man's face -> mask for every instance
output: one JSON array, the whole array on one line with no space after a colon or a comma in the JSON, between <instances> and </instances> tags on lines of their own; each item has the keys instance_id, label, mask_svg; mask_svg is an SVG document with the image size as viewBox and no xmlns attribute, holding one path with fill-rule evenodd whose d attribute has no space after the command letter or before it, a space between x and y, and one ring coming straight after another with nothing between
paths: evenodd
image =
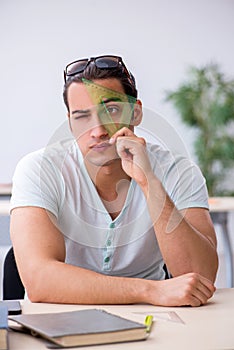
<instances>
[{"instance_id":1,"label":"man's face","mask_svg":"<svg viewBox=\"0 0 234 350\"><path fill-rule=\"evenodd\" d=\"M108 141L113 134L122 126L126 126L132 129L130 125L132 112L131 106L120 82L117 79L111 78L110 79L96 80L94 82L84 81L84 83L72 83L68 90L68 101L70 113L69 116L71 129L77 141L86 163L90 163L97 166L103 166L119 159L117 154L115 145L111 145Z\"/></svg>"}]
</instances>

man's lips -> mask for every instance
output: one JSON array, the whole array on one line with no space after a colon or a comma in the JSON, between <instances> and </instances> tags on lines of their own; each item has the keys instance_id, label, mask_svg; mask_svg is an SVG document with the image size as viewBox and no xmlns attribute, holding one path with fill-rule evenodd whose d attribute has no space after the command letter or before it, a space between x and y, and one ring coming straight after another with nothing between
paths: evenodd
<instances>
[{"instance_id":1,"label":"man's lips","mask_svg":"<svg viewBox=\"0 0 234 350\"><path fill-rule=\"evenodd\" d=\"M111 144L107 141L103 142L90 145L90 149L94 150L98 150L96 151L101 150L99 151L104 150L112 146L112 144Z\"/></svg>"}]
</instances>

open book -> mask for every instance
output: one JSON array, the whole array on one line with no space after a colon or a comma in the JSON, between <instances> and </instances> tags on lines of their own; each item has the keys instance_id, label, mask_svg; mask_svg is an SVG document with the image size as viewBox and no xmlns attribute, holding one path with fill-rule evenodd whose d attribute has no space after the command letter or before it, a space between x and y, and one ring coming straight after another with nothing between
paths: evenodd
<instances>
[{"instance_id":1,"label":"open book","mask_svg":"<svg viewBox=\"0 0 234 350\"><path fill-rule=\"evenodd\" d=\"M124 318L107 312L101 309L86 309L84 310L57 313L37 314L24 314L10 317L8 319L16 322L30 330L32 335L39 335L62 347L78 346L100 344L142 340L147 338L146 325L133 321Z\"/></svg>"}]
</instances>

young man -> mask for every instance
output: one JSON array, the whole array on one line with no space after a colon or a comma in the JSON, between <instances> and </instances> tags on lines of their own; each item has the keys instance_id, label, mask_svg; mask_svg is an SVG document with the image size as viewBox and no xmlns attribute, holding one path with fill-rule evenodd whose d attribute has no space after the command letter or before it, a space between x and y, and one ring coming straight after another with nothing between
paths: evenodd
<instances>
[{"instance_id":1,"label":"young man","mask_svg":"<svg viewBox=\"0 0 234 350\"><path fill-rule=\"evenodd\" d=\"M44 149L24 157L17 166L13 181L11 221L11 237L20 274L30 299L35 302L106 304L149 303L155 305L174 306L187 305L198 306L206 303L215 291L214 283L218 264L215 232L209 215L205 182L198 168L188 160L172 154L158 145L151 145L134 133L134 128L140 124L142 116L142 104L137 98L135 80L119 56L101 56L95 58L79 60L68 65L65 70L64 100L68 110L68 118L70 129L74 137L72 141L61 140ZM165 279L164 265L165 263L173 278Z\"/></svg>"}]
</instances>

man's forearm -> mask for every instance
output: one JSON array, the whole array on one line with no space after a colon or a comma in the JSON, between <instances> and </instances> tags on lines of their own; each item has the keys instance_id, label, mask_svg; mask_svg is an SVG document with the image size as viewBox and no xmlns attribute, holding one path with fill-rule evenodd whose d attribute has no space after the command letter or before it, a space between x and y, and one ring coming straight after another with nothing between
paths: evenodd
<instances>
[{"instance_id":1,"label":"man's forearm","mask_svg":"<svg viewBox=\"0 0 234 350\"><path fill-rule=\"evenodd\" d=\"M152 177L149 182L147 188L143 188L143 191L146 197L149 210L154 226L155 231L160 248L165 261L172 275L175 276L190 272L197 272L202 274L213 281L215 280L218 262L217 261L217 255L215 243L209 237L200 232L188 222L184 216L177 209L167 194L159 180L155 177Z\"/></svg>"},{"instance_id":2,"label":"man's forearm","mask_svg":"<svg viewBox=\"0 0 234 350\"><path fill-rule=\"evenodd\" d=\"M29 299L34 302L49 302L66 303L89 304L127 304L145 302L147 298L145 297L147 289L148 281L142 279L108 276L85 269L61 262L55 261L51 261L46 264L36 275L32 274L31 280L26 287Z\"/></svg>"},{"instance_id":3,"label":"man's forearm","mask_svg":"<svg viewBox=\"0 0 234 350\"><path fill-rule=\"evenodd\" d=\"M107 276L61 262L51 261L32 279L27 288L29 299L34 302L64 303L75 304L122 304L145 303L156 305L169 306L178 306L185 305L198 306L206 303L209 298L213 295L215 288L211 282L199 274L188 274L167 280L157 281L126 277L119 277Z\"/></svg>"}]
</instances>

